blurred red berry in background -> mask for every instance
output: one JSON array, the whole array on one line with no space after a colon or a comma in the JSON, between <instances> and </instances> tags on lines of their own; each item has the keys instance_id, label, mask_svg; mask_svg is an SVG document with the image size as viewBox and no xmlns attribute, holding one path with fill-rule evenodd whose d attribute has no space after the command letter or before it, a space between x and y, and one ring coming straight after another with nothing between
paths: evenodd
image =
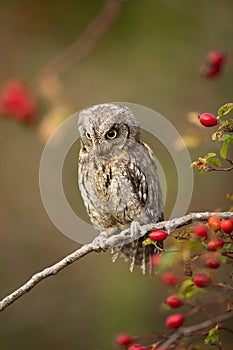
<instances>
[{"instance_id":1,"label":"blurred red berry in background","mask_svg":"<svg viewBox=\"0 0 233 350\"><path fill-rule=\"evenodd\" d=\"M5 83L0 93L0 115L6 116L14 118L23 122L31 122L35 120L36 108L36 103L34 98L28 89L25 84L18 80L13 80Z\"/></svg>"},{"instance_id":2,"label":"blurred red berry in background","mask_svg":"<svg viewBox=\"0 0 233 350\"><path fill-rule=\"evenodd\" d=\"M208 242L208 246L211 251L215 251L220 249L224 246L224 242L221 238L217 237L215 238L214 238Z\"/></svg>"},{"instance_id":3,"label":"blurred red berry in background","mask_svg":"<svg viewBox=\"0 0 233 350\"><path fill-rule=\"evenodd\" d=\"M196 274L193 278L193 283L197 286L201 288L204 288L210 285L212 281L209 275L205 273L198 273L200 274Z\"/></svg>"},{"instance_id":4,"label":"blurred red berry in background","mask_svg":"<svg viewBox=\"0 0 233 350\"><path fill-rule=\"evenodd\" d=\"M116 338L116 343L120 345L128 345L132 342L132 338L129 334L125 333L121 333L117 335Z\"/></svg>"},{"instance_id":5,"label":"blurred red berry in background","mask_svg":"<svg viewBox=\"0 0 233 350\"><path fill-rule=\"evenodd\" d=\"M151 265L155 267L160 265L162 261L162 255L160 254L153 254L150 259L151 259Z\"/></svg>"},{"instance_id":6,"label":"blurred red berry in background","mask_svg":"<svg viewBox=\"0 0 233 350\"><path fill-rule=\"evenodd\" d=\"M199 223L195 225L194 228L194 233L196 237L201 238L207 238L208 236L208 231L207 227L203 224L201 223Z\"/></svg>"},{"instance_id":7,"label":"blurred red berry in background","mask_svg":"<svg viewBox=\"0 0 233 350\"><path fill-rule=\"evenodd\" d=\"M167 285L174 286L178 284L180 280L179 276L178 276L172 272L165 272L161 274L161 280L163 283L163 284Z\"/></svg>"},{"instance_id":8,"label":"blurred red berry in background","mask_svg":"<svg viewBox=\"0 0 233 350\"><path fill-rule=\"evenodd\" d=\"M208 63L213 66L219 66L223 64L225 62L226 58L226 54L218 50L212 50L214 51L210 51L207 56L207 63Z\"/></svg>"},{"instance_id":9,"label":"blurred red berry in background","mask_svg":"<svg viewBox=\"0 0 233 350\"><path fill-rule=\"evenodd\" d=\"M212 78L216 77L221 74L224 63L225 65L227 55L221 51L219 50L215 50L211 51L207 54L205 62L202 66L200 71L201 75L207 78Z\"/></svg>"},{"instance_id":10,"label":"blurred red berry in background","mask_svg":"<svg viewBox=\"0 0 233 350\"><path fill-rule=\"evenodd\" d=\"M210 268L212 269L216 269L220 266L220 262L219 259L218 259L214 257L211 257L213 258L208 258L210 259L206 260L205 265Z\"/></svg>"},{"instance_id":11,"label":"blurred red berry in background","mask_svg":"<svg viewBox=\"0 0 233 350\"><path fill-rule=\"evenodd\" d=\"M166 300L166 304L171 307L174 308L178 308L183 305L183 301L177 296L176 295L173 295L169 296Z\"/></svg>"}]
</instances>

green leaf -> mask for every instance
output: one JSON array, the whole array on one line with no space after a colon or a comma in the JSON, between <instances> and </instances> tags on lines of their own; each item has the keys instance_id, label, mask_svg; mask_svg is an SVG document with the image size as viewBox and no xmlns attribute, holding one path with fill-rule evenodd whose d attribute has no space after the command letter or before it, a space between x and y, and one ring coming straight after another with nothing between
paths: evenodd
<instances>
[{"instance_id":1,"label":"green leaf","mask_svg":"<svg viewBox=\"0 0 233 350\"><path fill-rule=\"evenodd\" d=\"M187 299L193 296L193 293L196 288L191 279L187 279L183 281L179 289L179 294L181 294L181 296L187 298Z\"/></svg>"},{"instance_id":2,"label":"green leaf","mask_svg":"<svg viewBox=\"0 0 233 350\"><path fill-rule=\"evenodd\" d=\"M220 154L223 159L226 159L227 158L227 154L229 145L231 142L229 140L225 140L223 143L223 144L220 150Z\"/></svg>"},{"instance_id":3,"label":"green leaf","mask_svg":"<svg viewBox=\"0 0 233 350\"><path fill-rule=\"evenodd\" d=\"M229 244L224 244L223 249L221 249L225 252L231 252L233 249L233 244L231 243L227 243Z\"/></svg>"},{"instance_id":4,"label":"green leaf","mask_svg":"<svg viewBox=\"0 0 233 350\"><path fill-rule=\"evenodd\" d=\"M221 255L220 257L219 255L219 259L221 263L225 264L227 262L228 258L225 256Z\"/></svg>"},{"instance_id":5,"label":"green leaf","mask_svg":"<svg viewBox=\"0 0 233 350\"><path fill-rule=\"evenodd\" d=\"M155 244L155 241L151 240L149 237L145 239L142 243L143 246L152 245L150 244Z\"/></svg>"},{"instance_id":6,"label":"green leaf","mask_svg":"<svg viewBox=\"0 0 233 350\"><path fill-rule=\"evenodd\" d=\"M221 163L219 159L217 158L215 153L207 153L209 154L205 155L204 159L206 163L212 164L219 167L221 166Z\"/></svg>"},{"instance_id":7,"label":"green leaf","mask_svg":"<svg viewBox=\"0 0 233 350\"><path fill-rule=\"evenodd\" d=\"M205 170L203 167L199 167L198 170L198 171L200 174L204 174Z\"/></svg>"},{"instance_id":8,"label":"green leaf","mask_svg":"<svg viewBox=\"0 0 233 350\"><path fill-rule=\"evenodd\" d=\"M189 240L187 243L186 241L185 248L189 250L189 251L196 250L198 251L203 250L204 246L202 242L194 240Z\"/></svg>"},{"instance_id":9,"label":"green leaf","mask_svg":"<svg viewBox=\"0 0 233 350\"><path fill-rule=\"evenodd\" d=\"M212 157L214 158L209 158L208 161L209 164L212 164L218 167L222 166L221 165L221 161L216 157Z\"/></svg>"},{"instance_id":10,"label":"green leaf","mask_svg":"<svg viewBox=\"0 0 233 350\"><path fill-rule=\"evenodd\" d=\"M222 135L219 139L219 141L227 141L227 140L232 143L233 143L233 136L229 134L226 134Z\"/></svg>"},{"instance_id":11,"label":"green leaf","mask_svg":"<svg viewBox=\"0 0 233 350\"><path fill-rule=\"evenodd\" d=\"M228 150L229 144L233 143L233 136L229 134L224 134L220 139L219 137L219 141L223 141L223 144L221 150L220 149L220 154L222 158L226 159Z\"/></svg>"},{"instance_id":12,"label":"green leaf","mask_svg":"<svg viewBox=\"0 0 233 350\"><path fill-rule=\"evenodd\" d=\"M225 104L219 108L218 113L218 117L221 118L223 116L228 114L233 108L233 103L227 103Z\"/></svg>"},{"instance_id":13,"label":"green leaf","mask_svg":"<svg viewBox=\"0 0 233 350\"><path fill-rule=\"evenodd\" d=\"M216 153L211 153L213 152L206 154L204 157L204 158L207 162L209 159L210 158L212 158L216 156Z\"/></svg>"},{"instance_id":14,"label":"green leaf","mask_svg":"<svg viewBox=\"0 0 233 350\"><path fill-rule=\"evenodd\" d=\"M204 174L205 173L205 169L203 167L199 167L198 171L200 174Z\"/></svg>"},{"instance_id":15,"label":"green leaf","mask_svg":"<svg viewBox=\"0 0 233 350\"><path fill-rule=\"evenodd\" d=\"M209 332L207 336L204 341L205 344L208 345L214 345L219 344L220 340L220 333L217 325L216 327L212 328Z\"/></svg>"},{"instance_id":16,"label":"green leaf","mask_svg":"<svg viewBox=\"0 0 233 350\"><path fill-rule=\"evenodd\" d=\"M174 252L170 252L163 255L161 263L159 265L159 271L161 272L169 270L177 259L177 258L180 253Z\"/></svg>"}]
</instances>

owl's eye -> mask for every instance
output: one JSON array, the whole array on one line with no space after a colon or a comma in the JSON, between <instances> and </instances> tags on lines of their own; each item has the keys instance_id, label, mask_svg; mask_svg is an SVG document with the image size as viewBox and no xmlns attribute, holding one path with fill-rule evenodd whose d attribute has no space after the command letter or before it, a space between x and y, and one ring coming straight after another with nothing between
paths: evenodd
<instances>
[{"instance_id":1,"label":"owl's eye","mask_svg":"<svg viewBox=\"0 0 233 350\"><path fill-rule=\"evenodd\" d=\"M118 134L117 130L116 129L113 129L109 130L106 134L106 138L110 140L112 140L116 138Z\"/></svg>"},{"instance_id":2,"label":"owl's eye","mask_svg":"<svg viewBox=\"0 0 233 350\"><path fill-rule=\"evenodd\" d=\"M90 133L86 132L86 134L85 134L87 139L90 140L92 139Z\"/></svg>"}]
</instances>

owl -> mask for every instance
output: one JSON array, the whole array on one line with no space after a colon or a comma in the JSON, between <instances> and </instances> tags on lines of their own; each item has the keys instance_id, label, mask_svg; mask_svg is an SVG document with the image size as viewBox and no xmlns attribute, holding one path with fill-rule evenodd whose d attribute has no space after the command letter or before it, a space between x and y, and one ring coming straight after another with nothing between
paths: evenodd
<instances>
[{"instance_id":1,"label":"owl","mask_svg":"<svg viewBox=\"0 0 233 350\"><path fill-rule=\"evenodd\" d=\"M131 109L119 104L107 103L93 106L81 111L78 116L78 127L81 143L78 166L78 182L80 190L87 212L94 227L98 232L100 236L106 237L118 234L124 229L129 227L133 231L142 225L163 220L163 198L152 150L142 140L140 134L140 124ZM133 270L134 265L140 265L144 273L150 268L150 257L154 252L154 246L150 245L143 247L142 242L146 237L142 237L138 240L133 240L119 247L113 247L114 259L119 255L130 262L130 269Z\"/></svg>"}]
</instances>

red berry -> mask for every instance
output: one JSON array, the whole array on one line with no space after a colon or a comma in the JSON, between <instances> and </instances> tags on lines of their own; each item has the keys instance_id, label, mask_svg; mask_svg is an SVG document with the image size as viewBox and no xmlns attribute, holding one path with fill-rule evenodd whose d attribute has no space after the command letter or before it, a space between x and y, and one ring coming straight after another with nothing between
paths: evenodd
<instances>
[{"instance_id":1,"label":"red berry","mask_svg":"<svg viewBox=\"0 0 233 350\"><path fill-rule=\"evenodd\" d=\"M212 216L208 218L208 225L216 231L220 230L221 226L221 221L218 217L214 216Z\"/></svg>"},{"instance_id":2,"label":"red berry","mask_svg":"<svg viewBox=\"0 0 233 350\"><path fill-rule=\"evenodd\" d=\"M207 238L208 236L208 230L206 226L204 224L200 223L200 224L195 225L194 230L195 235L200 238Z\"/></svg>"},{"instance_id":3,"label":"red berry","mask_svg":"<svg viewBox=\"0 0 233 350\"><path fill-rule=\"evenodd\" d=\"M170 296L166 299L166 304L171 307L173 308L177 308L183 305L183 301L178 297L174 295Z\"/></svg>"},{"instance_id":4,"label":"red berry","mask_svg":"<svg viewBox=\"0 0 233 350\"><path fill-rule=\"evenodd\" d=\"M208 53L207 58L208 63L213 66L220 66L225 62L226 56L223 52L217 50L213 50Z\"/></svg>"},{"instance_id":5,"label":"red berry","mask_svg":"<svg viewBox=\"0 0 233 350\"><path fill-rule=\"evenodd\" d=\"M207 127L212 127L218 124L217 118L212 114L210 113L203 113L199 115L199 120L201 124Z\"/></svg>"},{"instance_id":6,"label":"red berry","mask_svg":"<svg viewBox=\"0 0 233 350\"><path fill-rule=\"evenodd\" d=\"M149 235L150 239L152 239L154 241L160 242L165 240L166 239L168 235L167 232L166 232L162 230L156 230L152 231Z\"/></svg>"},{"instance_id":7,"label":"red berry","mask_svg":"<svg viewBox=\"0 0 233 350\"><path fill-rule=\"evenodd\" d=\"M162 255L160 254L152 254L150 260L151 258L151 262L152 266L157 267L155 266L159 266L162 260Z\"/></svg>"},{"instance_id":8,"label":"red berry","mask_svg":"<svg viewBox=\"0 0 233 350\"><path fill-rule=\"evenodd\" d=\"M35 116L36 108L35 100L28 91L26 87L22 82L16 80L14 81L10 81L5 84L0 94L0 113L7 116L10 116L22 121L28 122L33 120Z\"/></svg>"},{"instance_id":9,"label":"red berry","mask_svg":"<svg viewBox=\"0 0 233 350\"><path fill-rule=\"evenodd\" d=\"M224 244L224 241L220 238L217 237L213 239L208 242L208 246L211 251L215 251L222 248Z\"/></svg>"},{"instance_id":10,"label":"red berry","mask_svg":"<svg viewBox=\"0 0 233 350\"><path fill-rule=\"evenodd\" d=\"M204 273L198 273L200 274L196 274L193 278L193 283L197 286L201 288L202 288L206 287L210 285L212 281L209 275L208 275Z\"/></svg>"},{"instance_id":11,"label":"red berry","mask_svg":"<svg viewBox=\"0 0 233 350\"><path fill-rule=\"evenodd\" d=\"M216 65L214 66L208 66L203 68L201 72L202 75L207 78L212 78L218 76L221 72L221 67L220 65Z\"/></svg>"},{"instance_id":12,"label":"red berry","mask_svg":"<svg viewBox=\"0 0 233 350\"><path fill-rule=\"evenodd\" d=\"M127 349L130 350L140 350L141 346L142 345L137 344L133 344Z\"/></svg>"},{"instance_id":13,"label":"red berry","mask_svg":"<svg viewBox=\"0 0 233 350\"><path fill-rule=\"evenodd\" d=\"M185 319L183 314L178 313L176 314L170 315L166 320L166 325L170 328L175 329L181 326L183 323Z\"/></svg>"},{"instance_id":14,"label":"red berry","mask_svg":"<svg viewBox=\"0 0 233 350\"><path fill-rule=\"evenodd\" d=\"M205 265L210 268L213 269L215 269L219 267L220 266L220 262L219 259L212 257L214 258L208 258L210 259L206 260Z\"/></svg>"},{"instance_id":15,"label":"red berry","mask_svg":"<svg viewBox=\"0 0 233 350\"><path fill-rule=\"evenodd\" d=\"M233 220L231 219L223 219L221 222L221 228L225 233L230 234L233 230Z\"/></svg>"},{"instance_id":16,"label":"red berry","mask_svg":"<svg viewBox=\"0 0 233 350\"><path fill-rule=\"evenodd\" d=\"M175 286L179 281L179 277L172 272L165 272L161 275L161 279L164 284L167 285Z\"/></svg>"},{"instance_id":17,"label":"red berry","mask_svg":"<svg viewBox=\"0 0 233 350\"><path fill-rule=\"evenodd\" d=\"M132 342L132 338L129 334L125 333L121 333L117 335L116 338L116 343L120 345L128 345Z\"/></svg>"}]
</instances>

